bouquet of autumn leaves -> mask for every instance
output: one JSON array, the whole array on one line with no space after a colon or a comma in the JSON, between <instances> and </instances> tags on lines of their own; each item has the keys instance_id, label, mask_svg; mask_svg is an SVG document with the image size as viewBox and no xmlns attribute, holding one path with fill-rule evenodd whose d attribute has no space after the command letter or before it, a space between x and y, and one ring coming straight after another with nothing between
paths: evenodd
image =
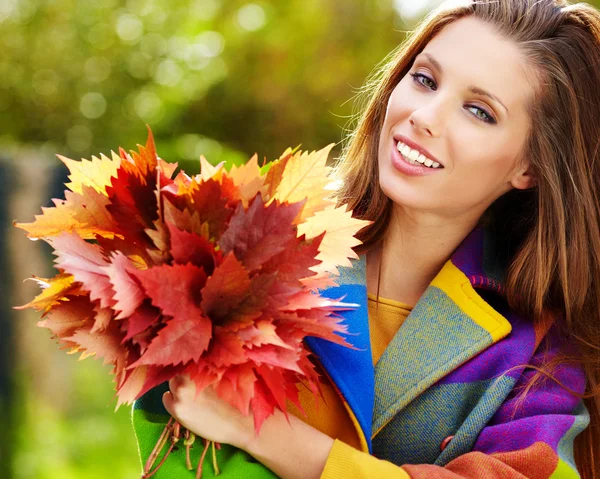
<instances>
[{"instance_id":1,"label":"bouquet of autumn leaves","mask_svg":"<svg viewBox=\"0 0 600 479\"><path fill-rule=\"evenodd\" d=\"M78 162L58 156L71 171L64 200L53 199L54 207L44 208L31 224L16 223L33 239L43 239L53 247L58 274L51 279L32 277L44 290L23 308L31 307L44 313L39 325L48 328L63 346L84 356L93 355L113 365L118 405L134 401L152 388L182 373L194 380L197 392L212 386L219 396L246 414L253 413L256 432L275 408L286 411L286 400L299 405L297 385L301 381L318 394L318 375L302 339L312 335L347 345L340 333L346 332L336 312L352 306L319 296L319 289L334 285L338 266L350 266L349 258L357 257L351 248L361 243L353 235L368 223L357 219L330 198L327 157L332 145L312 154L288 150L278 159L260 169L255 155L244 165L226 171L223 165L213 166L201 157L201 173L193 178L181 171L173 178L177 166L158 158L150 129L147 144L131 151ZM189 451L194 437L171 420L145 467L143 478L151 476L156 459L170 437L171 448L182 433Z\"/></svg>"}]
</instances>

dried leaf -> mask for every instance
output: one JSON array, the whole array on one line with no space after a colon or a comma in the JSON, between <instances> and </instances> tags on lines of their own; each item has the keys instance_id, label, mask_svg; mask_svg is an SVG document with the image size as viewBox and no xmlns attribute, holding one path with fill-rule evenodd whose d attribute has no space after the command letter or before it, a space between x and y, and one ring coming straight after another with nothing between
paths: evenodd
<instances>
[{"instance_id":1,"label":"dried leaf","mask_svg":"<svg viewBox=\"0 0 600 479\"><path fill-rule=\"evenodd\" d=\"M318 259L322 261L321 265L316 266L310 269L317 272L328 272L338 274L336 266L351 266L350 258L358 258L352 247L362 244L354 235L361 229L369 224L369 221L352 218L352 211L346 211L345 206L336 207L330 206L325 209L316 213L298 226L298 235L305 235L306 239L314 238L325 233L320 243Z\"/></svg>"},{"instance_id":2,"label":"dried leaf","mask_svg":"<svg viewBox=\"0 0 600 479\"><path fill-rule=\"evenodd\" d=\"M332 201L324 197L324 189L332 180L328 177L331 168L326 166L328 154L335 144L331 144L317 152L297 154L293 156L287 161L277 188L269 202L275 201L291 203L306 201L302 213L302 219L307 218L333 203Z\"/></svg>"},{"instance_id":3,"label":"dried leaf","mask_svg":"<svg viewBox=\"0 0 600 479\"><path fill-rule=\"evenodd\" d=\"M80 161L75 161L61 155L57 155L60 160L66 165L70 172L68 176L71 182L64 185L72 191L79 194L84 194L83 187L86 186L94 188L98 193L107 196L106 187L111 184L111 178L115 177L121 162L121 158L115 153L111 151L111 159L101 153L100 158L93 156L91 161L83 159Z\"/></svg>"},{"instance_id":4,"label":"dried leaf","mask_svg":"<svg viewBox=\"0 0 600 479\"><path fill-rule=\"evenodd\" d=\"M14 226L27 230L29 238L44 238L56 236L63 233L75 233L85 239L94 239L97 235L108 238L123 235L115 220L110 214L107 208L110 204L110 199L85 184L82 188L82 195L65 190L65 200L53 199L55 207L42 207L42 215L35 215L35 221L31 223L15 223Z\"/></svg>"}]
</instances>

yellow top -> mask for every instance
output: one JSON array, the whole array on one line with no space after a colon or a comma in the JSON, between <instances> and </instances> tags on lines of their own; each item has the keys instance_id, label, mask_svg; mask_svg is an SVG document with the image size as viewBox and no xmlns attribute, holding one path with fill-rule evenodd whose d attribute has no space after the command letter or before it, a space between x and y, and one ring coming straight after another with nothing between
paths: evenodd
<instances>
[{"instance_id":1,"label":"yellow top","mask_svg":"<svg viewBox=\"0 0 600 479\"><path fill-rule=\"evenodd\" d=\"M308 387L300 388L299 393L299 399L303 412L292 404L288 402L288 411L332 437L352 446L339 454L346 455L353 450L361 450L361 443L355 425L352 421L344 403L329 380L325 380L321 385L322 400L315 398ZM380 297L378 304L376 295L368 294L368 304L370 339L374 365L377 362L412 308L400 302L386 299ZM339 463L336 459L335 464Z\"/></svg>"},{"instance_id":2,"label":"yellow top","mask_svg":"<svg viewBox=\"0 0 600 479\"><path fill-rule=\"evenodd\" d=\"M412 309L412 307L404 303L379 297L378 301L376 295L368 293L368 309L370 338L373 360L373 364L376 364Z\"/></svg>"}]
</instances>

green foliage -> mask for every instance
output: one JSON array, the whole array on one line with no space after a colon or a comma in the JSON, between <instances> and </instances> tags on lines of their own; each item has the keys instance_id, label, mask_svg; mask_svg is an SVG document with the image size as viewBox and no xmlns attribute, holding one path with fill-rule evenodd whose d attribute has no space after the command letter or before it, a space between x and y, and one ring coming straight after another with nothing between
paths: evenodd
<instances>
[{"instance_id":1,"label":"green foliage","mask_svg":"<svg viewBox=\"0 0 600 479\"><path fill-rule=\"evenodd\" d=\"M126 406L114 412L115 398L107 367L103 367L100 362L89 359L75 365L70 381L73 386L66 411L42 397L31 394L25 395L17 410L20 418L20 426L16 432L15 454L12 461L13 479L103 479L107 477L122 479L139 477L141 469L130 419L130 408ZM30 387L28 375L20 375L22 387ZM76 357L70 356L69 361L76 361Z\"/></svg>"},{"instance_id":2,"label":"green foliage","mask_svg":"<svg viewBox=\"0 0 600 479\"><path fill-rule=\"evenodd\" d=\"M166 160L196 160L202 152L212 163L228 158L247 159L255 152L270 159L277 157L287 145L303 143L303 149L315 149L342 138L341 128L350 112L350 103L344 105L376 62L404 37L394 29L395 18L390 1L304 0L257 2L210 0L10 0L0 11L0 44L4 45L0 65L0 143L42 143L53 151L86 157L121 145L131 147L145 137L145 123L150 124L157 137L157 142Z\"/></svg>"},{"instance_id":3,"label":"green foliage","mask_svg":"<svg viewBox=\"0 0 600 479\"><path fill-rule=\"evenodd\" d=\"M1 0L0 9L0 153L31 145L52 160L53 152L76 158L106 153L120 145L129 150L146 139L146 123L152 127L161 157L176 162L189 173L197 173L200 153L213 163L223 162L240 164L258 152L259 163L276 158L291 144L314 150L341 139L352 107L350 100L374 65L404 37L392 0L299 0L246 2L239 0ZM75 357L64 357L65 370L58 373L65 383L52 385L65 401L50 400L36 384L49 372L20 366L15 369L20 385L14 413L16 425L13 463L13 479L139 478L140 467L127 407L114 413L114 390L105 366L91 359L75 364ZM35 341L48 341L47 335L39 334Z\"/></svg>"}]
</instances>

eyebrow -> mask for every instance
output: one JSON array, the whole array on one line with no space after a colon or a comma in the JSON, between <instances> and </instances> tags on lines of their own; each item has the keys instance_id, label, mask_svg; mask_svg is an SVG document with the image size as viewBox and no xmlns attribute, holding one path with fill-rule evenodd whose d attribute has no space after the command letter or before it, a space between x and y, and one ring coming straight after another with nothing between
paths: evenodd
<instances>
[{"instance_id":1,"label":"eyebrow","mask_svg":"<svg viewBox=\"0 0 600 479\"><path fill-rule=\"evenodd\" d=\"M469 91L475 94L488 97L500 104L506 111L508 114L508 108L502 103L498 97L478 87L474 86L469 86ZM438 71L443 75L443 69L441 65L430 53L423 52L418 55L421 56L425 56Z\"/></svg>"}]
</instances>

